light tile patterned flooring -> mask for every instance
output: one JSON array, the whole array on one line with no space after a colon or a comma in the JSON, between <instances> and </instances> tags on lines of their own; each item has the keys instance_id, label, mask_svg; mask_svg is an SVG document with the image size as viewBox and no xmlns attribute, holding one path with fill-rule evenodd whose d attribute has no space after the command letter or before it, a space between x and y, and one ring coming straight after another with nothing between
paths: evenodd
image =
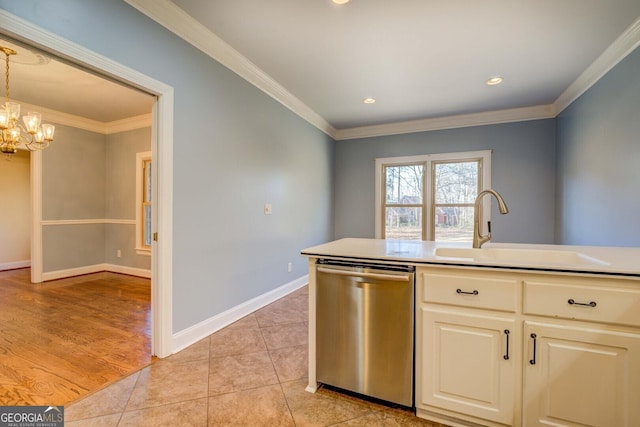
<instances>
[{"instance_id":1,"label":"light tile patterned flooring","mask_svg":"<svg viewBox=\"0 0 640 427\"><path fill-rule=\"evenodd\" d=\"M65 425L69 427L84 426L99 427L122 426L325 426L333 425L354 426L440 426L417 418L407 411L390 408L324 389L314 394L305 391L307 374L308 342L308 288L304 287L265 307L176 354L156 362L136 373L65 408Z\"/></svg>"}]
</instances>

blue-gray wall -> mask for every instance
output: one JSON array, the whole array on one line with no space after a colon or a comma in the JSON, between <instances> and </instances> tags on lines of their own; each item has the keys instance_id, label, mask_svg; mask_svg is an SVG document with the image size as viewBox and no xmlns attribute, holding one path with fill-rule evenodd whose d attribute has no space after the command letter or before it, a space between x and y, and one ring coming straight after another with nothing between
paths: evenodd
<instances>
[{"instance_id":1,"label":"blue-gray wall","mask_svg":"<svg viewBox=\"0 0 640 427\"><path fill-rule=\"evenodd\" d=\"M558 182L557 243L582 245L625 246L640 247L640 48L637 48L557 117L558 135Z\"/></svg>"},{"instance_id":2,"label":"blue-gray wall","mask_svg":"<svg viewBox=\"0 0 640 427\"><path fill-rule=\"evenodd\" d=\"M511 212L506 215L499 215L495 202L492 202L492 240L499 242L554 243L555 187L555 121L551 119L416 133L341 141L336 146L335 189L335 237L374 237L375 158L483 150L492 150L492 161L491 175L492 187L502 194Z\"/></svg>"},{"instance_id":3,"label":"blue-gray wall","mask_svg":"<svg viewBox=\"0 0 640 427\"><path fill-rule=\"evenodd\" d=\"M173 234L173 331L178 332L306 274L306 260L299 255L301 249L330 240L332 236L331 197L334 141L244 80L120 0L36 0L24 1L0 0L0 7L56 34L162 82L174 87ZM265 216L262 210L265 203L272 203L273 215ZM287 262L293 263L293 273L287 273Z\"/></svg>"},{"instance_id":4,"label":"blue-gray wall","mask_svg":"<svg viewBox=\"0 0 640 427\"><path fill-rule=\"evenodd\" d=\"M91 224L46 224L43 228L43 273L92 266L105 263L145 270L150 270L150 256L137 254L135 250L135 224L122 224L118 220L136 220L136 153L151 150L151 128L144 128L105 135L64 125L56 124L56 141L42 153L42 208L44 220L65 220L69 221L94 220ZM122 256L116 255L119 249Z\"/></svg>"},{"instance_id":5,"label":"blue-gray wall","mask_svg":"<svg viewBox=\"0 0 640 427\"><path fill-rule=\"evenodd\" d=\"M105 139L105 212L104 217L109 220L136 220L136 201L136 153L151 151L151 128L147 127L108 135ZM147 270L151 268L150 254L146 255L136 253L136 224L123 224L116 221L109 221L105 226L105 262L110 264ZM116 256L119 250L121 257Z\"/></svg>"},{"instance_id":6,"label":"blue-gray wall","mask_svg":"<svg viewBox=\"0 0 640 427\"><path fill-rule=\"evenodd\" d=\"M42 220L59 221L92 220L105 218L105 135L64 125L56 124L56 139L52 145L42 152ZM104 224L98 223L85 224L45 225L42 230L43 264L43 272L51 272L89 266L104 263L105 239Z\"/></svg>"}]
</instances>

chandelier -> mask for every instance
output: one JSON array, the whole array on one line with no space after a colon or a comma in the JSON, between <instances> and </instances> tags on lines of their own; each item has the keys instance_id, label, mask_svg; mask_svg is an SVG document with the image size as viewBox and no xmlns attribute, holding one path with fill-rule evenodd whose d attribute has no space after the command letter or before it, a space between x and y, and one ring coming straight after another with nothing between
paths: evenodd
<instances>
[{"instance_id":1,"label":"chandelier","mask_svg":"<svg viewBox=\"0 0 640 427\"><path fill-rule=\"evenodd\" d=\"M0 128L1 132L0 153L6 154L9 159L13 154L17 153L18 147L21 145L31 151L46 149L52 141L55 129L55 126L48 124L41 124L41 114L36 112L29 112L22 117L23 123L19 122L20 114L20 103L10 101L9 78L9 59L10 55L14 55L18 53L10 48L0 46L0 50L5 54L6 64L5 105L0 107Z\"/></svg>"}]
</instances>

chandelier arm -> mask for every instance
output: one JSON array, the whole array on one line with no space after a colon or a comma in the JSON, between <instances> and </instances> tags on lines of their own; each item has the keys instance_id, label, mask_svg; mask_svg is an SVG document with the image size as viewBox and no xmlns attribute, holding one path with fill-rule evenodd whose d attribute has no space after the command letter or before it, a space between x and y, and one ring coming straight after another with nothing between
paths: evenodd
<instances>
[{"instance_id":1,"label":"chandelier arm","mask_svg":"<svg viewBox=\"0 0 640 427\"><path fill-rule=\"evenodd\" d=\"M4 105L0 107L0 153L5 154L9 157L17 152L17 148L21 145L30 151L43 150L52 142L55 130L55 126L48 124L41 124L41 114L34 112L30 112L23 116L24 126L20 121L20 104L15 102L10 102L10 56L18 53L9 47L0 46L0 50L5 54L5 97L6 101Z\"/></svg>"}]
</instances>

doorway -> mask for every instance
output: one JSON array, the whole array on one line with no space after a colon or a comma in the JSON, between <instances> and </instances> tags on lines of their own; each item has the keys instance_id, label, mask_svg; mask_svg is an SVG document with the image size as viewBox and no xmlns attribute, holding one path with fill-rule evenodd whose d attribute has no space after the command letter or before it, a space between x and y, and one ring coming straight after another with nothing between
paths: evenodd
<instances>
[{"instance_id":1,"label":"doorway","mask_svg":"<svg viewBox=\"0 0 640 427\"><path fill-rule=\"evenodd\" d=\"M30 179L30 153L25 150L20 150L12 156L11 161L6 161L4 155L0 156L0 181L11 185L5 185L0 195L0 204L3 208L3 219L0 223L0 271L28 267L30 263Z\"/></svg>"},{"instance_id":2,"label":"doorway","mask_svg":"<svg viewBox=\"0 0 640 427\"><path fill-rule=\"evenodd\" d=\"M79 68L87 69L148 93L157 97L152 109L152 155L155 160L152 176L153 199L152 218L155 236L152 246L151 268L152 288L151 298L152 336L152 354L162 358L170 355L173 349L172 336L172 220L171 214L173 170L172 166L173 144L173 88L163 83L64 39L55 37L39 27L24 21L4 11L0 11L4 23L2 33L9 37L27 45L34 46L54 56L62 57ZM32 266L42 271L42 208L41 204L42 188L35 185L32 191L34 214L32 230ZM41 152L32 156L32 183L41 182Z\"/></svg>"}]
</instances>

